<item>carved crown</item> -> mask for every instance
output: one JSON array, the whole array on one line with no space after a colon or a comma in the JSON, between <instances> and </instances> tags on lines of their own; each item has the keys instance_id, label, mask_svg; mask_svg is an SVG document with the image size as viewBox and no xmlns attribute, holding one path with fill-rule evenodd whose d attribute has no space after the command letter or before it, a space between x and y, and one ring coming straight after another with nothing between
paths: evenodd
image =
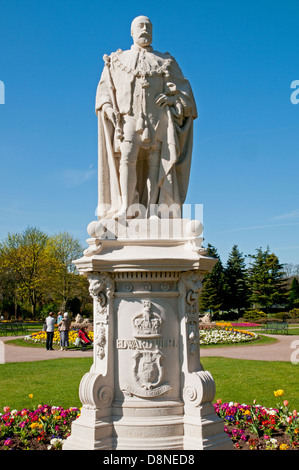
<instances>
[{"instance_id":1,"label":"carved crown","mask_svg":"<svg viewBox=\"0 0 299 470\"><path fill-rule=\"evenodd\" d=\"M134 337L139 338L156 338L161 337L161 330L162 320L160 315L151 311L151 301L143 301L143 312L138 314L133 317Z\"/></svg>"}]
</instances>

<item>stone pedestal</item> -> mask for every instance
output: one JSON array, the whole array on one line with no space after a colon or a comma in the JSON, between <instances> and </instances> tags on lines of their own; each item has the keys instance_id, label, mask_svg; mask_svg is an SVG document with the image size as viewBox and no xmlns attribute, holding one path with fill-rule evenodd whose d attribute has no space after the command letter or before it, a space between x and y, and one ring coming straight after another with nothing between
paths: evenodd
<instances>
[{"instance_id":1,"label":"stone pedestal","mask_svg":"<svg viewBox=\"0 0 299 470\"><path fill-rule=\"evenodd\" d=\"M202 240L191 231L178 237L152 238L143 235L139 238L103 238L96 237L95 230L100 227L96 223L88 228L92 236L88 241L89 247L75 263L80 272L88 277L94 304L94 358L92 368L82 379L79 391L82 407L81 416L73 423L71 435L64 444L63 449L152 450L176 449L181 450L212 449L232 449L231 441L224 432L223 422L215 414L212 402L215 396L215 383L210 373L204 370L200 362L198 300L204 277L212 268L217 261L206 256L201 246Z\"/></svg>"}]
</instances>

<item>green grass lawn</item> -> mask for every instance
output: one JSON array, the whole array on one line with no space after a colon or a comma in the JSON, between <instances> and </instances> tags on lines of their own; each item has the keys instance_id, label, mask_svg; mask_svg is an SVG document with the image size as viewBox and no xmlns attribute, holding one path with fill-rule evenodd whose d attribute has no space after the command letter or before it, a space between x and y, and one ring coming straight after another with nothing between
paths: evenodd
<instances>
[{"instance_id":1,"label":"green grass lawn","mask_svg":"<svg viewBox=\"0 0 299 470\"><path fill-rule=\"evenodd\" d=\"M274 390L281 389L285 392L283 398L288 400L291 408L299 410L299 364L293 364L289 362L275 361L262 361L246 360L210 357L201 358L202 366L211 373L216 383L216 398L222 399L223 402L230 401L248 404L251 404L255 398L258 404L269 407L275 407L278 400L274 395Z\"/></svg>"},{"instance_id":2,"label":"green grass lawn","mask_svg":"<svg viewBox=\"0 0 299 470\"><path fill-rule=\"evenodd\" d=\"M12 409L21 409L42 404L48 404L67 408L71 406L81 406L78 394L80 381L83 375L88 372L92 364L92 358L69 358L34 362L16 363L9 363L0 365L0 413L4 406L8 406ZM291 409L299 409L299 366L288 362L270 361L260 361L205 357L201 359L204 368L212 374L216 383L216 399L221 398L223 402L228 401L251 404L254 398L258 404L275 408L278 399L274 397L273 391L282 388L285 392L283 399L289 399ZM33 399L29 398L28 394L33 394Z\"/></svg>"},{"instance_id":3,"label":"green grass lawn","mask_svg":"<svg viewBox=\"0 0 299 470\"><path fill-rule=\"evenodd\" d=\"M10 363L0 365L0 413L4 406L10 406L11 409L19 409L40 404L48 404L56 406L62 406L66 408L73 406L81 406L78 395L79 385L82 377L90 368L92 364L93 358L69 358L67 359L57 359L34 362ZM27 396L30 394L34 394L32 400Z\"/></svg>"}]
</instances>

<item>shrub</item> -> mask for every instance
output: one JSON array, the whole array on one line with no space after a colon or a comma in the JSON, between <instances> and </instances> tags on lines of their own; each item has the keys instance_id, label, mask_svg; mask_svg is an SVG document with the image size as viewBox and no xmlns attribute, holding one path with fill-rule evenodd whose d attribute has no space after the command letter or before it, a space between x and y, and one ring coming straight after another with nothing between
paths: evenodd
<instances>
[{"instance_id":1,"label":"shrub","mask_svg":"<svg viewBox=\"0 0 299 470\"><path fill-rule=\"evenodd\" d=\"M244 321L257 322L263 320L267 318L267 315L262 311L255 309L250 309L252 310L248 310L244 313L243 318L246 320Z\"/></svg>"},{"instance_id":2,"label":"shrub","mask_svg":"<svg viewBox=\"0 0 299 470\"><path fill-rule=\"evenodd\" d=\"M286 312L279 312L274 315L275 320L286 320L290 317L288 313Z\"/></svg>"},{"instance_id":3,"label":"shrub","mask_svg":"<svg viewBox=\"0 0 299 470\"><path fill-rule=\"evenodd\" d=\"M289 313L290 317L293 318L299 318L299 308L295 308L289 311Z\"/></svg>"}]
</instances>

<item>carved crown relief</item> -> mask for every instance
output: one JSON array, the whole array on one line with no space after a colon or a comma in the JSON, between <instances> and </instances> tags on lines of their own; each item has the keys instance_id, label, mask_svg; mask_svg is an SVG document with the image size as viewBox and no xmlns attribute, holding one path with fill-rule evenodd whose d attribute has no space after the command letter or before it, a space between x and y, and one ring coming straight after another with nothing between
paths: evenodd
<instances>
[{"instance_id":1,"label":"carved crown relief","mask_svg":"<svg viewBox=\"0 0 299 470\"><path fill-rule=\"evenodd\" d=\"M161 330L162 320L160 315L151 311L151 302L146 300L143 303L143 312L140 313L134 316L133 318L134 338L156 338L161 337Z\"/></svg>"}]
</instances>

